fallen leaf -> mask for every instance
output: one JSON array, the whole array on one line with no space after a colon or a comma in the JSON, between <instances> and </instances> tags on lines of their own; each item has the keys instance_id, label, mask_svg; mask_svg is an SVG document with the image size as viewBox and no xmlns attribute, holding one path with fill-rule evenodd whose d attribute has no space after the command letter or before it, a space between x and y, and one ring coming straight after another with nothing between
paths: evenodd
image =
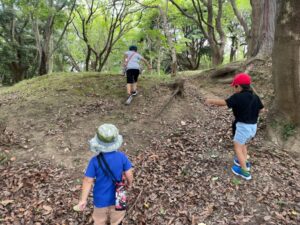
<instances>
[{"instance_id":1,"label":"fallen leaf","mask_svg":"<svg viewBox=\"0 0 300 225\"><path fill-rule=\"evenodd\" d=\"M218 177L214 177L213 176L212 181L216 181L220 178Z\"/></svg>"},{"instance_id":2,"label":"fallen leaf","mask_svg":"<svg viewBox=\"0 0 300 225\"><path fill-rule=\"evenodd\" d=\"M1 201L1 203L3 206L7 206L7 205L12 203L15 201L13 200L3 200L5 201Z\"/></svg>"},{"instance_id":3,"label":"fallen leaf","mask_svg":"<svg viewBox=\"0 0 300 225\"><path fill-rule=\"evenodd\" d=\"M269 221L271 218L271 216L265 216L264 219L265 221Z\"/></svg>"},{"instance_id":4,"label":"fallen leaf","mask_svg":"<svg viewBox=\"0 0 300 225\"><path fill-rule=\"evenodd\" d=\"M45 205L44 204L43 209L47 211L52 211L53 210L52 207Z\"/></svg>"}]
</instances>

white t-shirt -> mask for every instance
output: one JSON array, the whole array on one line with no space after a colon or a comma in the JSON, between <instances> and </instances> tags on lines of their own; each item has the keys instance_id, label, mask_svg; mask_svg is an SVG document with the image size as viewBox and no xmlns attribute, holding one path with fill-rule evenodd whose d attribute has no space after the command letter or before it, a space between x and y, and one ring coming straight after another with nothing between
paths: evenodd
<instances>
[{"instance_id":1,"label":"white t-shirt","mask_svg":"<svg viewBox=\"0 0 300 225\"><path fill-rule=\"evenodd\" d=\"M140 69L139 61L143 58L140 54L134 51L129 51L125 52L125 54L127 57L126 61L129 60L127 63L127 65L126 69Z\"/></svg>"}]
</instances>

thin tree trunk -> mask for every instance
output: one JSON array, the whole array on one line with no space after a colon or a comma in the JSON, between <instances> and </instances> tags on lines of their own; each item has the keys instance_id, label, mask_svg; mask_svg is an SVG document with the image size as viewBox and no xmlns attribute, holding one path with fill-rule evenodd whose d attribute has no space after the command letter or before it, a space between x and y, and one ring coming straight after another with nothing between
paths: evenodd
<instances>
[{"instance_id":1,"label":"thin tree trunk","mask_svg":"<svg viewBox=\"0 0 300 225\"><path fill-rule=\"evenodd\" d=\"M51 34L49 42L49 58L48 67L48 71L47 73L51 74L53 71L53 54L50 53L53 51L53 43L54 45L53 41L53 37Z\"/></svg>"},{"instance_id":2,"label":"thin tree trunk","mask_svg":"<svg viewBox=\"0 0 300 225\"><path fill-rule=\"evenodd\" d=\"M273 60L273 74L275 89L275 108L277 112L281 114L291 122L300 125L300 53L300 33L299 35L300 27L299 19L300 11L300 7L299 0L284 0L282 4L276 26L275 41L272 58Z\"/></svg>"},{"instance_id":3,"label":"thin tree trunk","mask_svg":"<svg viewBox=\"0 0 300 225\"><path fill-rule=\"evenodd\" d=\"M236 45L237 39L237 37L233 36L231 38L231 43L230 58L230 62L233 62L235 59L236 52L237 48L236 49L237 43Z\"/></svg>"},{"instance_id":4,"label":"thin tree trunk","mask_svg":"<svg viewBox=\"0 0 300 225\"><path fill-rule=\"evenodd\" d=\"M89 66L90 62L91 54L92 51L90 46L88 44L87 48L87 52L85 62L85 70L88 71L89 71Z\"/></svg>"},{"instance_id":5,"label":"thin tree trunk","mask_svg":"<svg viewBox=\"0 0 300 225\"><path fill-rule=\"evenodd\" d=\"M243 29L245 33L246 39L246 43L248 44L250 40L250 30L249 30L247 22L245 20L239 11L236 5L236 1L234 0L230 0L233 10L238 20L243 28Z\"/></svg>"},{"instance_id":6,"label":"thin tree trunk","mask_svg":"<svg viewBox=\"0 0 300 225\"><path fill-rule=\"evenodd\" d=\"M173 40L172 39L172 34L171 34L169 26L167 17L168 9L168 0L166 0L166 11L164 11L160 6L159 8L161 16L162 16L163 22L164 31L167 38L167 41L171 51L171 56L172 60L171 67L171 74L172 76L176 76L177 72L177 56L176 51Z\"/></svg>"},{"instance_id":7,"label":"thin tree trunk","mask_svg":"<svg viewBox=\"0 0 300 225\"><path fill-rule=\"evenodd\" d=\"M42 75L47 74L48 70L47 67L48 69L48 65L47 62L48 64L47 54L44 54L46 53L42 50L41 60L39 68L39 75Z\"/></svg>"},{"instance_id":8,"label":"thin tree trunk","mask_svg":"<svg viewBox=\"0 0 300 225\"><path fill-rule=\"evenodd\" d=\"M158 75L160 75L161 69L161 45L158 50L157 63L157 71Z\"/></svg>"}]
</instances>

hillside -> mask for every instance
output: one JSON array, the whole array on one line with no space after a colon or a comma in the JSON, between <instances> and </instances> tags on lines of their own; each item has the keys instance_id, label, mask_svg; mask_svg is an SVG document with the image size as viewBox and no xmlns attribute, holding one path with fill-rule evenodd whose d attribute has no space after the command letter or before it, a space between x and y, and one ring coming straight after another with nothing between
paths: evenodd
<instances>
[{"instance_id":1,"label":"hillside","mask_svg":"<svg viewBox=\"0 0 300 225\"><path fill-rule=\"evenodd\" d=\"M0 221L4 224L27 224L31 221L35 224L93 224L90 217L92 204L84 213L73 212L72 208L80 194L80 185L83 172L88 160L93 155L88 150L87 142L94 134L95 129L104 122L115 123L124 137L125 142L121 150L126 152L135 165L135 184L130 193L130 203L128 215L124 224L148 224L154 225L167 224L181 225L205 223L211 224L299 224L300 220L300 184L299 167L289 152L283 150L276 144L269 142L266 133L267 114L261 117L258 135L250 145L250 155L253 166L253 181L246 182L234 176L230 170L233 154L230 133L232 114L226 109L204 105L204 98L213 96L226 97L232 93L229 86L210 79L206 73L185 76L184 97L175 97L159 115L159 113L174 91L167 85L173 81L169 78L163 79L145 75L141 78L139 93L130 106L125 106L125 79L118 75L90 73L78 74L53 74L22 82L12 87L0 89L0 123L1 127L0 146L1 151L0 168L1 183L0 202ZM272 100L272 88L270 84L270 66L265 66L263 71L259 69L253 72L256 88L267 106Z\"/></svg>"}]
</instances>

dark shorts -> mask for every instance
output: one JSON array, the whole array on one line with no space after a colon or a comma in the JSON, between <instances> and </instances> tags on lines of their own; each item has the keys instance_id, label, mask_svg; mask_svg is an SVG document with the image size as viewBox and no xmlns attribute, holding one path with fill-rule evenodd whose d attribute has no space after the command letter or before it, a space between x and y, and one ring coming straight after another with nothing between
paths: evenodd
<instances>
[{"instance_id":1,"label":"dark shorts","mask_svg":"<svg viewBox=\"0 0 300 225\"><path fill-rule=\"evenodd\" d=\"M126 71L127 81L127 83L132 84L132 83L136 83L138 81L138 77L140 73L140 70L138 69L130 69Z\"/></svg>"}]
</instances>

